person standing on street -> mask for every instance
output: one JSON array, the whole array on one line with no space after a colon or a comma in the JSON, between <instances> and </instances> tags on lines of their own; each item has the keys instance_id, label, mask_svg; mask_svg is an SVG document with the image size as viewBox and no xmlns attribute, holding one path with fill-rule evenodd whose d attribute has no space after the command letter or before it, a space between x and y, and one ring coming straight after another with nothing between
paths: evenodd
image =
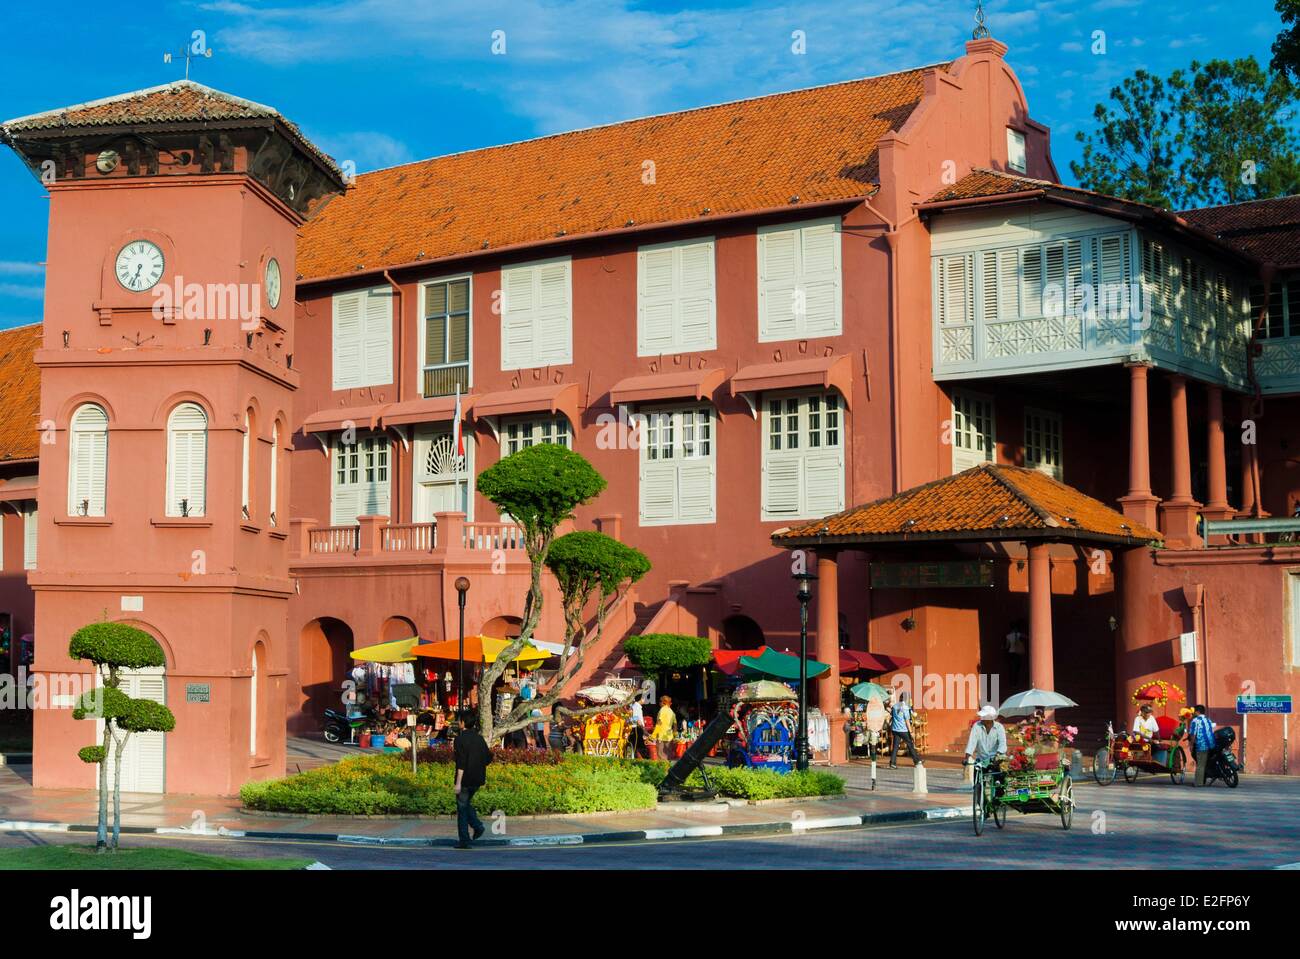
<instances>
[{"instance_id":1,"label":"person standing on street","mask_svg":"<svg viewBox=\"0 0 1300 959\"><path fill-rule=\"evenodd\" d=\"M670 696L665 695L660 698L660 707L656 719L656 724L652 732L652 738L658 745L659 759L670 760L669 748L676 736L676 728L677 722L675 713L672 707L672 700Z\"/></svg>"},{"instance_id":2,"label":"person standing on street","mask_svg":"<svg viewBox=\"0 0 1300 959\"><path fill-rule=\"evenodd\" d=\"M1204 705L1198 703L1194 708L1194 715L1191 720L1188 732L1194 751L1196 766L1195 785L1199 787L1206 785L1206 774L1210 752L1214 747L1213 722L1209 719Z\"/></svg>"},{"instance_id":3,"label":"person standing on street","mask_svg":"<svg viewBox=\"0 0 1300 959\"><path fill-rule=\"evenodd\" d=\"M914 766L919 765L920 761L913 741L912 710L906 692L900 692L898 702L894 704L891 713L891 746L889 768L897 769L897 753L900 741L905 745Z\"/></svg>"},{"instance_id":4,"label":"person standing on street","mask_svg":"<svg viewBox=\"0 0 1300 959\"><path fill-rule=\"evenodd\" d=\"M454 793L456 797L458 840L457 849L471 849L471 827L473 840L478 840L486 830L472 804L474 794L485 784L487 767L492 761L491 751L478 730L478 717L476 713L466 714L463 728L456 737L453 748L455 763Z\"/></svg>"}]
</instances>

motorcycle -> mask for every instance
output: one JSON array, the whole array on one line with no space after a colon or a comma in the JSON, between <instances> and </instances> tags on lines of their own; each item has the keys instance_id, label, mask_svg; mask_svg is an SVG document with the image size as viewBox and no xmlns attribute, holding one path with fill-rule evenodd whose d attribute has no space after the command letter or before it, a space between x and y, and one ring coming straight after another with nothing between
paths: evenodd
<instances>
[{"instance_id":1,"label":"motorcycle","mask_svg":"<svg viewBox=\"0 0 1300 959\"><path fill-rule=\"evenodd\" d=\"M1242 767L1232 751L1232 745L1235 741L1235 731L1228 726L1215 731L1214 735L1215 745L1207 758L1207 767L1205 779L1206 785L1210 785L1216 780L1221 780L1230 788L1236 788L1239 783L1239 774Z\"/></svg>"},{"instance_id":2,"label":"motorcycle","mask_svg":"<svg viewBox=\"0 0 1300 959\"><path fill-rule=\"evenodd\" d=\"M356 742L356 733L371 721L371 716L364 714L350 717L344 713L333 709L327 708L324 715L322 733L323 737L327 742L352 744Z\"/></svg>"}]
</instances>

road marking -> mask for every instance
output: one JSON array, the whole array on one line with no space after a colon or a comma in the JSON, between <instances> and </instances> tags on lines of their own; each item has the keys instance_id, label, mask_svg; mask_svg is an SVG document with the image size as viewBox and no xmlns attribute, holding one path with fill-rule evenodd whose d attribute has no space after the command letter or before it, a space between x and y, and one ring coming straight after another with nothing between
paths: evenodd
<instances>
[{"instance_id":1,"label":"road marking","mask_svg":"<svg viewBox=\"0 0 1300 959\"><path fill-rule=\"evenodd\" d=\"M1300 870L1300 862L1293 863L1285 864L1273 867L1278 870Z\"/></svg>"},{"instance_id":2,"label":"road marking","mask_svg":"<svg viewBox=\"0 0 1300 959\"><path fill-rule=\"evenodd\" d=\"M318 871L322 870L327 871L332 871L333 868L319 861L314 861L314 862L305 867L305 870Z\"/></svg>"},{"instance_id":3,"label":"road marking","mask_svg":"<svg viewBox=\"0 0 1300 959\"><path fill-rule=\"evenodd\" d=\"M71 825L64 823L42 822L8 821L0 821L0 831L47 832L68 832Z\"/></svg>"},{"instance_id":4,"label":"road marking","mask_svg":"<svg viewBox=\"0 0 1300 959\"><path fill-rule=\"evenodd\" d=\"M556 835L521 837L515 837L507 839L507 845L513 847L575 846L584 844L584 837L580 834L572 834L570 835Z\"/></svg>"}]
</instances>

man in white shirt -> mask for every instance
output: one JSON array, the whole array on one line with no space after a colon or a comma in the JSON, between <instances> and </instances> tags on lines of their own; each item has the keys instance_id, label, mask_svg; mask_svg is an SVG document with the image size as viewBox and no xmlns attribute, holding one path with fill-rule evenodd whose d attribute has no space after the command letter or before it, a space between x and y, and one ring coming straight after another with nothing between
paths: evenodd
<instances>
[{"instance_id":1,"label":"man in white shirt","mask_svg":"<svg viewBox=\"0 0 1300 959\"><path fill-rule=\"evenodd\" d=\"M972 726L965 752L965 762L969 764L973 761L981 763L1007 754L1007 740L1004 726L996 721L997 711L992 705L984 705L978 712L978 721Z\"/></svg>"},{"instance_id":2,"label":"man in white shirt","mask_svg":"<svg viewBox=\"0 0 1300 959\"><path fill-rule=\"evenodd\" d=\"M1152 706L1148 703L1144 703L1140 708L1139 715L1134 719L1133 726L1134 735L1143 739L1154 740L1158 738L1159 732L1158 722L1153 714Z\"/></svg>"}]
</instances>

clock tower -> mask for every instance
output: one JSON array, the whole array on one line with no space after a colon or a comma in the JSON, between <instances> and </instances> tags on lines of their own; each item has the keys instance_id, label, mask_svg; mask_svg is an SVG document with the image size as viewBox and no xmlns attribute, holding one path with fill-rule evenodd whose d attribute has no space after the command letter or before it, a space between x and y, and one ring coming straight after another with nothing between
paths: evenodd
<instances>
[{"instance_id":1,"label":"clock tower","mask_svg":"<svg viewBox=\"0 0 1300 959\"><path fill-rule=\"evenodd\" d=\"M67 656L69 637L81 625L106 619L132 623L155 637L164 654L166 668L129 675L126 692L165 701L178 719L173 733L132 736L121 776L123 790L231 794L245 781L284 775L287 661L290 404L299 376L294 363L294 281L297 228L345 184L337 166L273 109L186 80L7 122L0 133L50 193L43 349L35 357L41 372L38 568L28 575L35 594L36 671L53 695L35 717L34 782L37 787L94 787L95 770L77 759L77 748L97 742L95 724L70 718L70 692L92 679L88 664Z\"/></svg>"}]
</instances>

